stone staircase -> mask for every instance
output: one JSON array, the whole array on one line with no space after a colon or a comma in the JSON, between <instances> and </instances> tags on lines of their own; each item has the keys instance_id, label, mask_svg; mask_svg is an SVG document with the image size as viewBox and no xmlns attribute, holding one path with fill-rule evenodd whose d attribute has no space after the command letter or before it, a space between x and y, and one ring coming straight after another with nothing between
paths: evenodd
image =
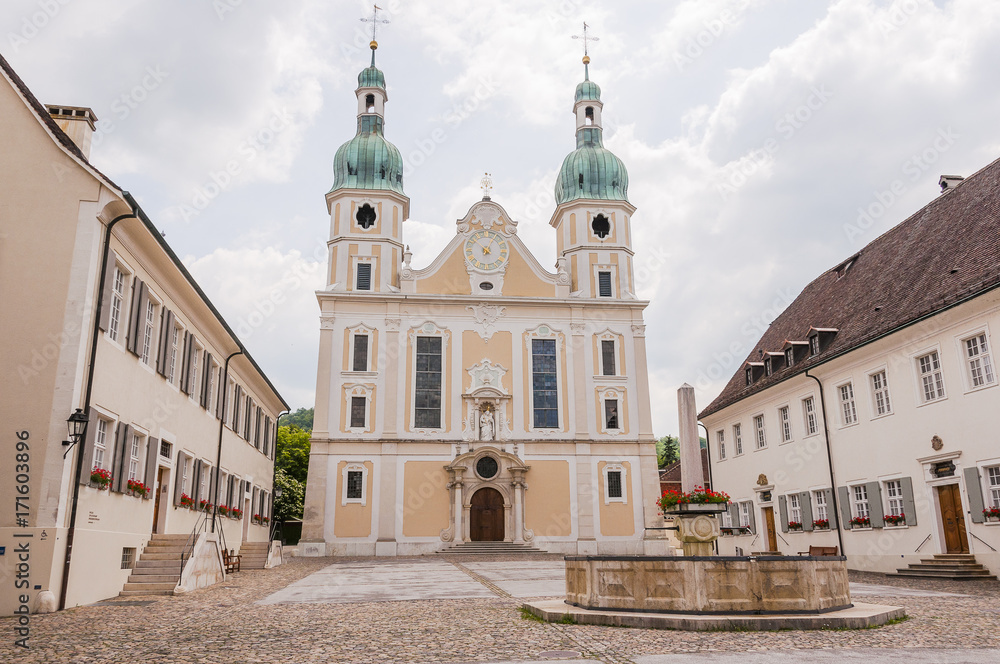
<instances>
[{"instance_id":1,"label":"stone staircase","mask_svg":"<svg viewBox=\"0 0 1000 664\"><path fill-rule=\"evenodd\" d=\"M461 542L450 547L437 551L438 554L453 555L495 555L500 556L524 554L544 554L548 553L529 544L517 544L510 542Z\"/></svg>"},{"instance_id":2,"label":"stone staircase","mask_svg":"<svg viewBox=\"0 0 1000 664\"><path fill-rule=\"evenodd\" d=\"M240 566L241 571L247 569L263 569L266 563L269 549L269 542L243 542L238 553L241 557Z\"/></svg>"},{"instance_id":3,"label":"stone staircase","mask_svg":"<svg viewBox=\"0 0 1000 664\"><path fill-rule=\"evenodd\" d=\"M174 589L179 582L181 569L181 556L189 536L181 534L175 535L164 535L158 534L152 536L140 557L136 562L120 596L156 595L172 595Z\"/></svg>"},{"instance_id":4,"label":"stone staircase","mask_svg":"<svg viewBox=\"0 0 1000 664\"><path fill-rule=\"evenodd\" d=\"M981 564L976 563L975 556L970 554L936 554L931 558L921 559L919 563L912 563L906 568L898 569L894 576L934 578L953 580L996 580L996 576L991 574L989 570Z\"/></svg>"}]
</instances>

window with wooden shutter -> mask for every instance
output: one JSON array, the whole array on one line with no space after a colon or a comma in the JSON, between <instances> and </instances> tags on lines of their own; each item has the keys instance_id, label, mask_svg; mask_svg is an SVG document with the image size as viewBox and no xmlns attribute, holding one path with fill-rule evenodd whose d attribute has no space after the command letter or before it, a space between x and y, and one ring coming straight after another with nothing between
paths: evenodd
<instances>
[{"instance_id":1,"label":"window with wooden shutter","mask_svg":"<svg viewBox=\"0 0 1000 664\"><path fill-rule=\"evenodd\" d=\"M356 290L371 290L372 270L372 265L369 263L358 263L356 273Z\"/></svg>"},{"instance_id":2,"label":"window with wooden shutter","mask_svg":"<svg viewBox=\"0 0 1000 664\"><path fill-rule=\"evenodd\" d=\"M598 272L598 293L600 297L613 297L611 276L611 272L605 271Z\"/></svg>"}]
</instances>

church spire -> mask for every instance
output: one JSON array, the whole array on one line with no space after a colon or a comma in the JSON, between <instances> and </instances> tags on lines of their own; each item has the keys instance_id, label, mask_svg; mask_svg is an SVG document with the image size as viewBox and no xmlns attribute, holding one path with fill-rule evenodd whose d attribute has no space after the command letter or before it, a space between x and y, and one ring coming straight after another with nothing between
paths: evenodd
<instances>
[{"instance_id":1,"label":"church spire","mask_svg":"<svg viewBox=\"0 0 1000 664\"><path fill-rule=\"evenodd\" d=\"M373 4L373 11L371 16L359 19L363 22L371 23L372 27L372 37L370 43L370 47L372 51L371 67L375 68L375 52L379 46L376 37L377 25L381 23L381 24L385 25L390 23L390 20L378 17L378 11L385 11L376 4Z\"/></svg>"}]
</instances>

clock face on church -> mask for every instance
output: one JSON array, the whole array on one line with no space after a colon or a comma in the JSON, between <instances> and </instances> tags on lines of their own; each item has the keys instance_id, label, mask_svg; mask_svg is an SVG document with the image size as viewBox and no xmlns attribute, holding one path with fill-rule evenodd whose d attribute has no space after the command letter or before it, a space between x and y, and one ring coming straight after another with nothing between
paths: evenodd
<instances>
[{"instance_id":1,"label":"clock face on church","mask_svg":"<svg viewBox=\"0 0 1000 664\"><path fill-rule=\"evenodd\" d=\"M470 235L465 244L465 251L466 261L474 267L480 270L490 271L499 269L508 259L509 251L506 239L498 232L487 230L479 230Z\"/></svg>"}]
</instances>

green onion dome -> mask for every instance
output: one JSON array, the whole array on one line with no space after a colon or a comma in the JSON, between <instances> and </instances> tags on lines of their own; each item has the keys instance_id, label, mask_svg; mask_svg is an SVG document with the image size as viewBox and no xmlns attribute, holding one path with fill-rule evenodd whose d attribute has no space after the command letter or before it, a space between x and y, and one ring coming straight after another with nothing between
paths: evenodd
<instances>
[{"instance_id":1,"label":"green onion dome","mask_svg":"<svg viewBox=\"0 0 1000 664\"><path fill-rule=\"evenodd\" d=\"M576 88L575 95L575 101L587 100L594 101L594 100L599 101L601 92L600 86L588 79L579 84Z\"/></svg>"},{"instance_id":2,"label":"green onion dome","mask_svg":"<svg viewBox=\"0 0 1000 664\"><path fill-rule=\"evenodd\" d=\"M376 115L364 115L359 118L359 129L357 135L338 149L334 159L334 169L335 179L332 191L344 188L378 190L389 190L403 194L403 160L399 151L394 145L385 139L382 133L383 119Z\"/></svg>"},{"instance_id":3,"label":"green onion dome","mask_svg":"<svg viewBox=\"0 0 1000 664\"><path fill-rule=\"evenodd\" d=\"M624 163L610 151L603 147L600 127L584 127L577 131L577 148L564 159L555 186L555 196L557 204L579 199L614 200L627 201L628 175Z\"/></svg>"},{"instance_id":4,"label":"green onion dome","mask_svg":"<svg viewBox=\"0 0 1000 664\"><path fill-rule=\"evenodd\" d=\"M385 80L384 73L373 65L362 70L358 76L358 88L369 87L375 87L385 90Z\"/></svg>"}]
</instances>

